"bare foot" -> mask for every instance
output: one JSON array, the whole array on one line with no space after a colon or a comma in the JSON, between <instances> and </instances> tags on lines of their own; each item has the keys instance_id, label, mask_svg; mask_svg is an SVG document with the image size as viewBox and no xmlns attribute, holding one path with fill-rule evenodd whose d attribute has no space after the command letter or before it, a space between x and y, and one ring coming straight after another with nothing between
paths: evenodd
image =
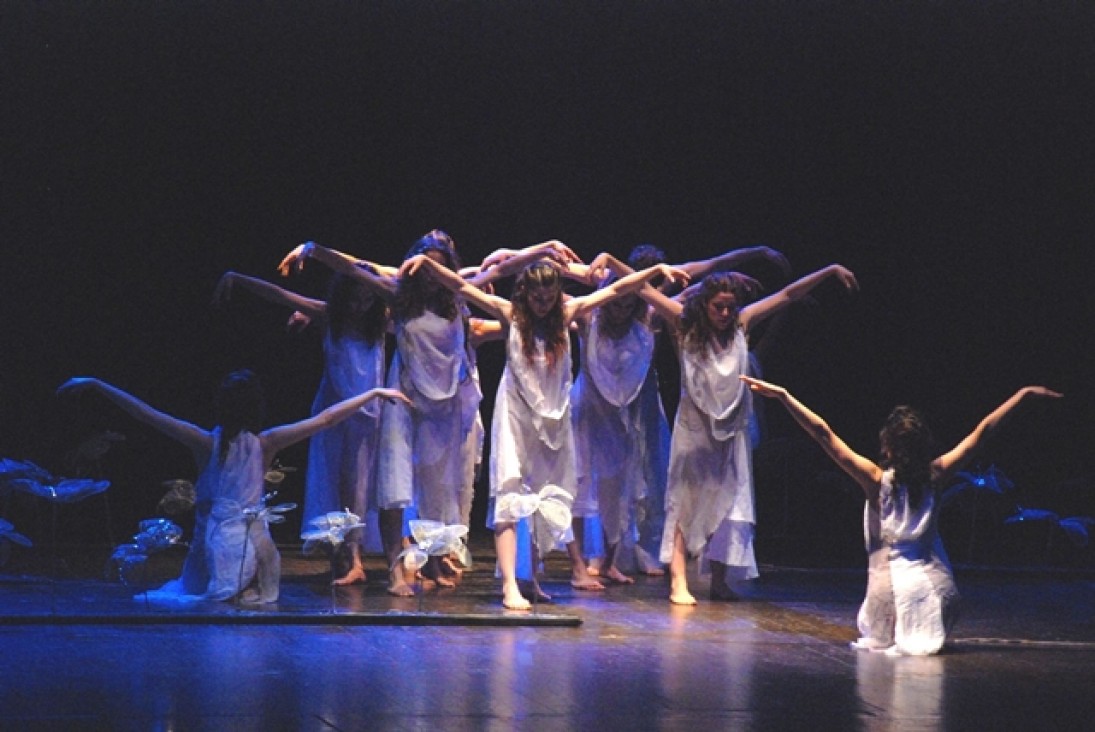
<instances>
[{"instance_id":1,"label":"bare foot","mask_svg":"<svg viewBox=\"0 0 1095 732\"><path fill-rule=\"evenodd\" d=\"M401 568L398 568L390 573L390 578L387 590L388 594L398 597L412 597L414 594L414 590L405 580Z\"/></svg>"},{"instance_id":2,"label":"bare foot","mask_svg":"<svg viewBox=\"0 0 1095 732\"><path fill-rule=\"evenodd\" d=\"M696 605L697 601L688 589L686 581L683 578L679 581L675 580L671 582L670 603L677 605Z\"/></svg>"},{"instance_id":3,"label":"bare foot","mask_svg":"<svg viewBox=\"0 0 1095 732\"><path fill-rule=\"evenodd\" d=\"M605 573L606 578L619 584L634 584L634 579L620 571L618 568L613 565L608 568Z\"/></svg>"},{"instance_id":4,"label":"bare foot","mask_svg":"<svg viewBox=\"0 0 1095 732\"><path fill-rule=\"evenodd\" d=\"M441 561L436 557L430 557L428 562L423 568L421 574L426 578L434 582L438 587L447 588L452 588L456 587L456 583L453 578L445 573Z\"/></svg>"},{"instance_id":5,"label":"bare foot","mask_svg":"<svg viewBox=\"0 0 1095 732\"><path fill-rule=\"evenodd\" d=\"M461 579L464 570L457 565L451 556L447 556L441 559L441 570L443 574Z\"/></svg>"},{"instance_id":6,"label":"bare foot","mask_svg":"<svg viewBox=\"0 0 1095 732\"><path fill-rule=\"evenodd\" d=\"M635 546L636 559L640 572L645 575L653 577L664 576L665 570L663 566L649 553L640 546Z\"/></svg>"},{"instance_id":7,"label":"bare foot","mask_svg":"<svg viewBox=\"0 0 1095 732\"><path fill-rule=\"evenodd\" d=\"M519 588L515 586L507 586L503 588L503 607L510 610L527 610L531 609L531 604L520 592Z\"/></svg>"},{"instance_id":8,"label":"bare foot","mask_svg":"<svg viewBox=\"0 0 1095 732\"><path fill-rule=\"evenodd\" d=\"M535 598L537 602L541 602L548 603L552 602L552 595L542 590L538 584L533 588Z\"/></svg>"},{"instance_id":9,"label":"bare foot","mask_svg":"<svg viewBox=\"0 0 1095 732\"><path fill-rule=\"evenodd\" d=\"M339 578L333 579L331 583L334 586L344 586L366 582L366 574L362 566L358 565L352 567L346 574Z\"/></svg>"},{"instance_id":10,"label":"bare foot","mask_svg":"<svg viewBox=\"0 0 1095 732\"><path fill-rule=\"evenodd\" d=\"M600 576L600 568L593 564L587 566L586 572L589 576L594 577Z\"/></svg>"},{"instance_id":11,"label":"bare foot","mask_svg":"<svg viewBox=\"0 0 1095 732\"><path fill-rule=\"evenodd\" d=\"M604 585L597 579L586 574L584 577L572 577L570 584L575 589L586 591L601 591L605 589Z\"/></svg>"}]
</instances>

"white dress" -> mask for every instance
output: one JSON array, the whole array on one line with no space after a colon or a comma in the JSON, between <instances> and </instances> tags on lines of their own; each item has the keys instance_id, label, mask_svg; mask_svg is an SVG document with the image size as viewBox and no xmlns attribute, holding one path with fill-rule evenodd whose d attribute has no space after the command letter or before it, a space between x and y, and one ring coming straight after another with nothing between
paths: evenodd
<instances>
[{"instance_id":1,"label":"white dress","mask_svg":"<svg viewBox=\"0 0 1095 732\"><path fill-rule=\"evenodd\" d=\"M368 509L377 506L375 497L379 422L382 400L374 400L340 423L315 435L310 440L306 475L302 531L310 530L313 519L333 511L348 510L358 516L365 516ZM329 333L324 340L325 371L312 406L312 415L317 414L333 404L380 386L384 367L385 353L383 337L371 345L362 339L352 337L332 338ZM364 543L364 532L357 532L359 542Z\"/></svg>"},{"instance_id":2,"label":"white dress","mask_svg":"<svg viewBox=\"0 0 1095 732\"><path fill-rule=\"evenodd\" d=\"M655 336L643 322L635 321L628 332L618 339L609 337L601 331L600 310L596 310L582 340L582 367L572 391L575 442L577 459L578 492L573 507L574 516L585 516L599 513L608 544L618 545L630 531L637 503L647 495L644 466L645 445L640 395L649 374Z\"/></svg>"},{"instance_id":3,"label":"white dress","mask_svg":"<svg viewBox=\"0 0 1095 732\"><path fill-rule=\"evenodd\" d=\"M380 508L415 507L420 517L449 525L462 523L467 479L468 446L481 397L478 384L473 378L465 343L464 318L446 319L427 310L422 315L396 323L396 352L389 370L388 385L400 389L414 404L414 410L402 405L392 405L383 412L379 473Z\"/></svg>"},{"instance_id":4,"label":"white dress","mask_svg":"<svg viewBox=\"0 0 1095 732\"><path fill-rule=\"evenodd\" d=\"M755 517L749 430L752 396L738 376L747 373L748 349L744 331L739 328L727 348L721 350L712 342L700 353L692 353L682 345L680 351L682 392L672 435L666 503L666 520L660 559L667 564L672 558L675 526L680 526L689 555L703 554L705 559L727 565L727 580L751 579L757 576L753 545Z\"/></svg>"},{"instance_id":5,"label":"white dress","mask_svg":"<svg viewBox=\"0 0 1095 732\"><path fill-rule=\"evenodd\" d=\"M884 472L880 487L878 510L868 502L864 510L864 533L869 562L867 594L858 613L857 623L861 638L852 645L860 649L882 650L899 655L926 655L936 653L941 649L957 615L959 597L937 527L938 497L930 490L925 492L919 506L911 506L906 486L893 484L893 469Z\"/></svg>"},{"instance_id":6,"label":"white dress","mask_svg":"<svg viewBox=\"0 0 1095 732\"><path fill-rule=\"evenodd\" d=\"M213 433L213 451L196 484L196 520L194 534L181 577L166 584L159 590L148 594L151 599L202 599L229 600L243 593L243 599L249 602L274 602L279 598L280 557L264 520L247 518L246 509L261 509L265 469L261 444L257 436L247 432L240 433L230 444L224 462L220 460L221 430L218 426Z\"/></svg>"},{"instance_id":7,"label":"white dress","mask_svg":"<svg viewBox=\"0 0 1095 732\"><path fill-rule=\"evenodd\" d=\"M509 492L530 493L552 484L574 496L576 481L574 444L570 410L570 393L572 384L569 336L563 356L549 367L542 341L538 341L534 358L529 362L522 350L520 333L516 327L510 327L507 339L507 361L497 392L492 424L489 472L492 502ZM495 519L492 510L488 524L493 527Z\"/></svg>"}]
</instances>

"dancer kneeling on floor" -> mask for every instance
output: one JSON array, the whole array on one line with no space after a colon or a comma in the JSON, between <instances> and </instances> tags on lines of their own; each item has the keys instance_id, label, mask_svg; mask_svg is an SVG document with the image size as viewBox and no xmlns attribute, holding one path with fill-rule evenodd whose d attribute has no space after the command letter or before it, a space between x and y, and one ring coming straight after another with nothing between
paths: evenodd
<instances>
[{"instance_id":1,"label":"dancer kneeling on floor","mask_svg":"<svg viewBox=\"0 0 1095 732\"><path fill-rule=\"evenodd\" d=\"M126 392L95 378L73 378L58 388L59 395L93 391L105 397L130 416L190 448L201 473L196 483L195 529L181 577L166 584L159 593L180 598L226 600L238 597L242 602L267 603L278 600L281 560L264 520L247 521L245 512L262 509L264 476L278 452L348 418L373 399L382 398L406 403L406 398L396 390L378 388L338 402L308 419L260 431L265 402L261 386L252 371L230 373L221 384L216 397L216 427L209 431L159 411Z\"/></svg>"},{"instance_id":2,"label":"dancer kneeling on floor","mask_svg":"<svg viewBox=\"0 0 1095 732\"><path fill-rule=\"evenodd\" d=\"M1028 386L1018 391L981 421L973 431L949 451L933 459L931 433L919 413L904 405L894 409L880 432L880 464L853 452L825 421L781 387L756 379L742 376L754 393L778 400L832 459L861 486L865 494L864 529L869 562L867 593L856 620L862 637L853 644L856 649L885 651L891 655L931 655L941 650L956 617L958 595L949 564L938 533L939 490L972 456L974 452L1028 396L1057 398L1062 395L1041 386Z\"/></svg>"}]
</instances>

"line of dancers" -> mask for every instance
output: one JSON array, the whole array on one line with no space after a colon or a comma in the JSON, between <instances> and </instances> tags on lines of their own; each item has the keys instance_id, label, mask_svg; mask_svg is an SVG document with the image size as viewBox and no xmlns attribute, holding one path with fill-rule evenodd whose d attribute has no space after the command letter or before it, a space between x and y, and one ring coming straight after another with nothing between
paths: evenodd
<instances>
[{"instance_id":1,"label":"line of dancers","mask_svg":"<svg viewBox=\"0 0 1095 732\"><path fill-rule=\"evenodd\" d=\"M277 598L277 552L262 521L231 532L226 519L261 502L263 472L281 448L310 436L302 525L343 508L359 516L376 511L381 544L390 568L387 592L400 597L414 593L398 560L404 544L404 512L448 526L468 525L485 436L475 349L489 341L504 342L506 364L495 397L490 439L488 524L494 533L504 608L529 610L530 598L550 599L536 580L536 563L554 546L564 546L571 561L571 584L579 590L603 590L603 582L632 583L625 561L652 576L669 569L669 600L676 605L695 605L686 570L689 558L699 558L713 600L735 600L734 583L756 577L751 441L754 395L776 399L864 490L869 576L867 596L859 613L860 648L898 653L933 653L940 649L953 621L957 593L937 531L938 490L1020 403L1032 397L1060 397L1044 387L1025 387L1001 405L955 448L935 458L929 432L917 413L899 407L883 430L878 464L851 451L823 421L781 387L762 381L751 364L749 340L755 329L829 279L854 292L859 286L851 270L834 263L760 298L759 282L736 271L751 259L766 260L789 274L787 259L767 246L736 250L711 259L672 267L655 247L638 246L626 262L604 252L586 264L560 241L494 252L477 267L462 268L452 237L435 229L416 241L398 267L372 262L309 242L290 251L278 267L286 275L313 260L333 271L326 300L305 297L268 281L230 272L220 280L213 299L224 304L240 289L294 311L290 322L323 326L324 372L309 420L262 431L260 398L252 374L231 375L222 389L216 428L206 431L157 411L126 392L94 379L71 379L60 391L97 390L128 413L192 448L199 467L197 525L182 577L164 590L186 596L271 602ZM680 361L680 401L671 431L662 406L653 359L658 337L672 341ZM363 582L364 530L349 534L345 561L334 566L334 584ZM597 515L606 553L598 570L591 573L582 551L583 519ZM443 557L430 557L421 572L442 586L452 586L458 570ZM547 520L553 500L568 508L574 527ZM589 293L574 297L563 292L566 279L585 284ZM496 283L515 277L509 300L494 293ZM580 362L575 379L571 355L571 335L578 335ZM393 336L394 351L386 354L386 334Z\"/></svg>"}]
</instances>

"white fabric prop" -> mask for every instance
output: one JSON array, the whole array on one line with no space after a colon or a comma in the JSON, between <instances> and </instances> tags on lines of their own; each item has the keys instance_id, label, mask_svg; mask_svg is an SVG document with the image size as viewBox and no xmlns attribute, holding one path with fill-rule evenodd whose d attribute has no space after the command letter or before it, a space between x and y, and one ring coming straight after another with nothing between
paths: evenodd
<instances>
[{"instance_id":1,"label":"white fabric prop","mask_svg":"<svg viewBox=\"0 0 1095 732\"><path fill-rule=\"evenodd\" d=\"M570 493L557 486L548 484L537 493L507 493L497 498L496 513L496 522L515 522L529 517L532 538L536 545L541 559L563 540L572 520L571 507L573 499Z\"/></svg>"},{"instance_id":2,"label":"white fabric prop","mask_svg":"<svg viewBox=\"0 0 1095 732\"><path fill-rule=\"evenodd\" d=\"M304 541L303 552L307 554L312 553L319 544L328 544L335 548L344 543L347 532L365 526L360 517L347 509L343 511L330 512L312 519L310 523L314 528L302 534Z\"/></svg>"},{"instance_id":3,"label":"white fabric prop","mask_svg":"<svg viewBox=\"0 0 1095 732\"><path fill-rule=\"evenodd\" d=\"M410 520L409 527L415 542L401 553L396 561L402 560L406 568L416 571L427 563L429 556L443 556L454 555L463 566L470 567L472 563L471 556L464 539L468 533L468 527L461 525L446 525L436 521L424 520Z\"/></svg>"}]
</instances>

